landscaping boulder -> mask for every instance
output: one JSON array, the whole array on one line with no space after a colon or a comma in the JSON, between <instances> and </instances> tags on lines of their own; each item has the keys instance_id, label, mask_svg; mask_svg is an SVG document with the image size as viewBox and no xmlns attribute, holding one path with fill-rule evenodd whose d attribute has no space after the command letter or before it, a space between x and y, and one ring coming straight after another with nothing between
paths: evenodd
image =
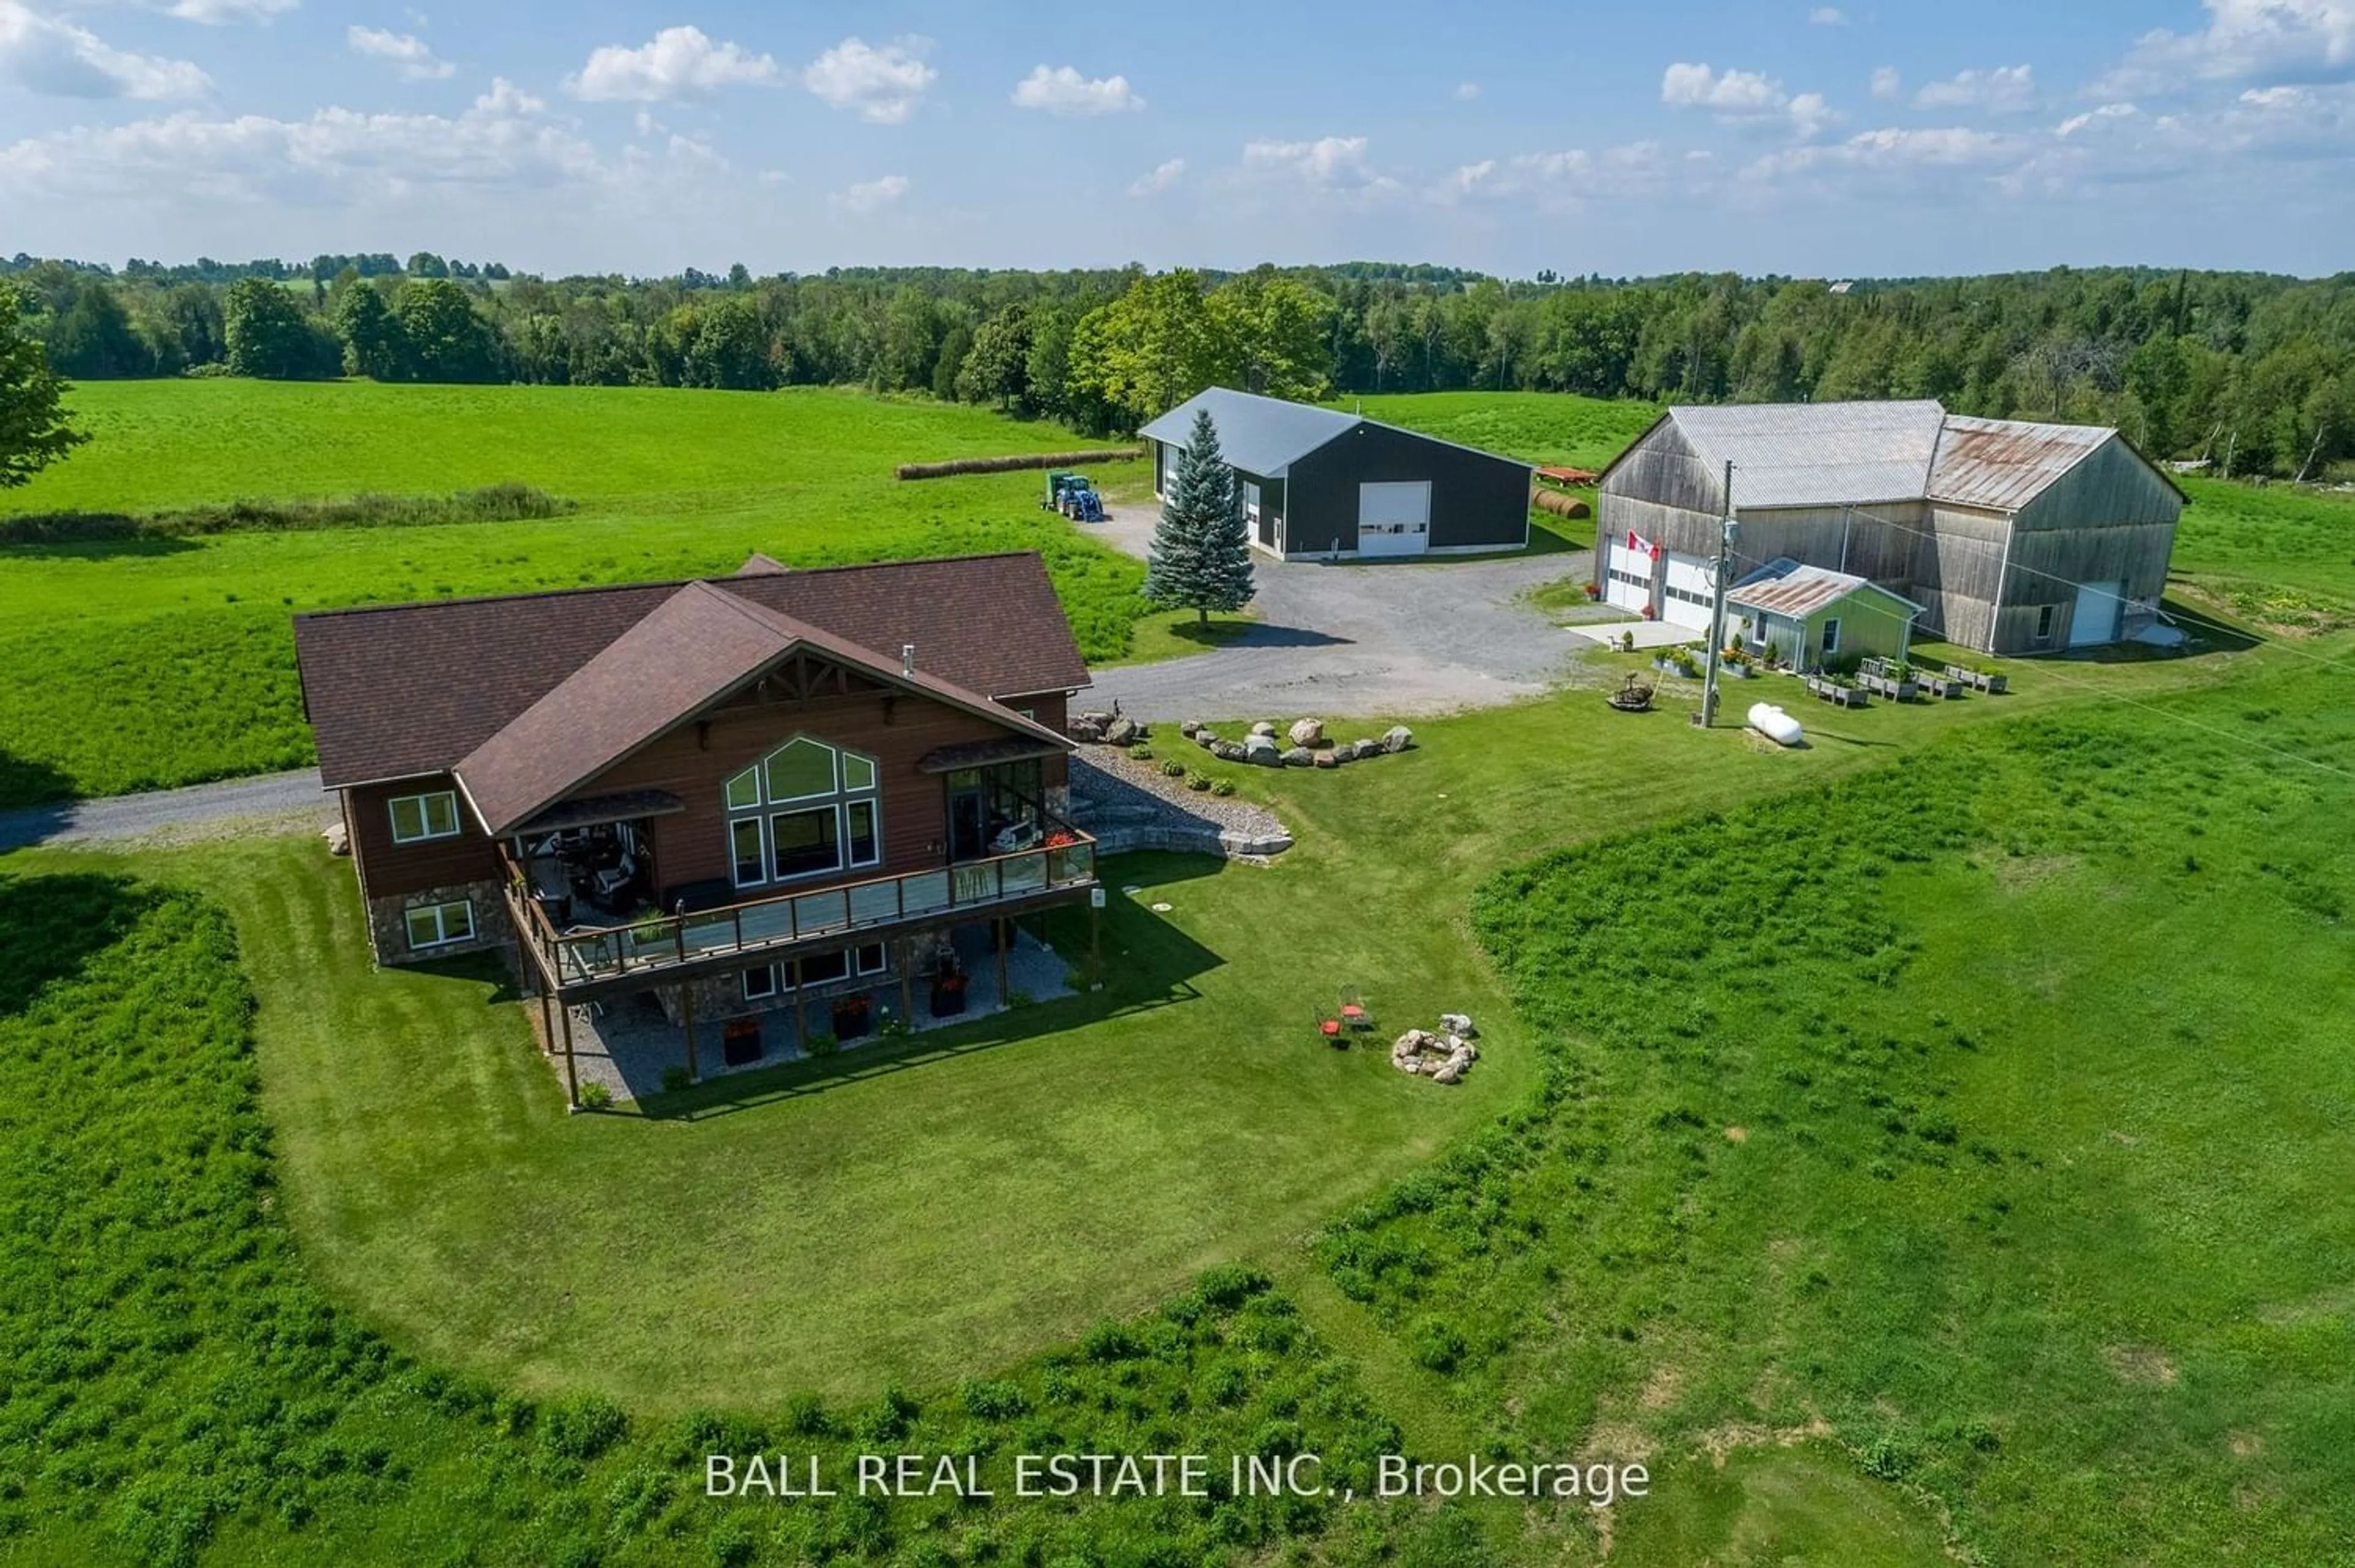
<instances>
[{"instance_id":1,"label":"landscaping boulder","mask_svg":"<svg viewBox=\"0 0 2355 1568\"><path fill-rule=\"evenodd\" d=\"M1477 1047L1454 1033L1437 1034L1421 1029L1409 1029L1393 1042L1391 1063L1401 1072L1428 1075L1436 1083L1453 1084L1459 1082L1478 1055Z\"/></svg>"},{"instance_id":2,"label":"landscaping boulder","mask_svg":"<svg viewBox=\"0 0 2355 1568\"><path fill-rule=\"evenodd\" d=\"M1303 718L1294 722L1289 729L1288 735L1295 746L1314 748L1323 744L1325 738L1323 726L1320 720L1313 718Z\"/></svg>"},{"instance_id":3,"label":"landscaping boulder","mask_svg":"<svg viewBox=\"0 0 2355 1568\"><path fill-rule=\"evenodd\" d=\"M1314 765L1319 768L1333 768L1338 764L1339 759L1333 750L1311 752Z\"/></svg>"},{"instance_id":4,"label":"landscaping boulder","mask_svg":"<svg viewBox=\"0 0 2355 1568\"><path fill-rule=\"evenodd\" d=\"M1361 759L1380 754L1382 751L1382 746L1380 741L1370 738L1361 738L1351 743L1355 756Z\"/></svg>"},{"instance_id":5,"label":"landscaping boulder","mask_svg":"<svg viewBox=\"0 0 2355 1568\"><path fill-rule=\"evenodd\" d=\"M1204 727L1198 721L1188 719L1181 721L1178 727L1180 735L1191 739Z\"/></svg>"},{"instance_id":6,"label":"landscaping boulder","mask_svg":"<svg viewBox=\"0 0 2355 1568\"><path fill-rule=\"evenodd\" d=\"M1242 743L1222 740L1212 741L1209 750L1214 756L1229 761L1246 761L1246 748Z\"/></svg>"},{"instance_id":7,"label":"landscaping boulder","mask_svg":"<svg viewBox=\"0 0 2355 1568\"><path fill-rule=\"evenodd\" d=\"M1071 739L1083 742L1099 742L1103 740L1103 729L1092 716L1081 715L1071 718L1067 724L1067 732Z\"/></svg>"},{"instance_id":8,"label":"landscaping boulder","mask_svg":"<svg viewBox=\"0 0 2355 1568\"><path fill-rule=\"evenodd\" d=\"M1254 736L1263 736L1273 739L1277 732L1275 725L1272 721L1263 720L1253 723L1251 727L1250 733Z\"/></svg>"},{"instance_id":9,"label":"landscaping boulder","mask_svg":"<svg viewBox=\"0 0 2355 1568\"><path fill-rule=\"evenodd\" d=\"M1356 759L1357 752L1353 743L1344 742L1331 748L1321 755L1330 759L1329 765L1337 765L1349 763Z\"/></svg>"},{"instance_id":10,"label":"landscaping boulder","mask_svg":"<svg viewBox=\"0 0 2355 1568\"><path fill-rule=\"evenodd\" d=\"M1442 1013L1439 1020L1442 1029L1450 1034L1467 1040L1476 1037L1477 1032L1471 1017L1459 1013Z\"/></svg>"},{"instance_id":11,"label":"landscaping boulder","mask_svg":"<svg viewBox=\"0 0 2355 1568\"><path fill-rule=\"evenodd\" d=\"M1146 732L1144 727L1124 716L1114 720L1104 731L1104 743L1123 747L1144 740Z\"/></svg>"},{"instance_id":12,"label":"landscaping boulder","mask_svg":"<svg viewBox=\"0 0 2355 1568\"><path fill-rule=\"evenodd\" d=\"M1280 760L1285 766L1308 767L1315 765L1316 753L1304 746L1295 746L1282 751Z\"/></svg>"},{"instance_id":13,"label":"landscaping boulder","mask_svg":"<svg viewBox=\"0 0 2355 1568\"><path fill-rule=\"evenodd\" d=\"M1255 731L1243 741L1244 760L1253 763L1271 766L1281 765L1280 751L1272 735L1260 733Z\"/></svg>"},{"instance_id":14,"label":"landscaping boulder","mask_svg":"<svg viewBox=\"0 0 2355 1568\"><path fill-rule=\"evenodd\" d=\"M1402 752L1413 744L1412 731L1402 725L1392 727L1384 733L1380 743L1382 751L1391 753Z\"/></svg>"},{"instance_id":15,"label":"landscaping boulder","mask_svg":"<svg viewBox=\"0 0 2355 1568\"><path fill-rule=\"evenodd\" d=\"M345 856L350 853L349 835L346 825L339 820L327 826L323 834L328 852L334 856Z\"/></svg>"},{"instance_id":16,"label":"landscaping boulder","mask_svg":"<svg viewBox=\"0 0 2355 1568\"><path fill-rule=\"evenodd\" d=\"M1220 740L1215 733L1207 728L1199 728L1192 731L1192 738L1198 745L1207 750L1215 751Z\"/></svg>"}]
</instances>

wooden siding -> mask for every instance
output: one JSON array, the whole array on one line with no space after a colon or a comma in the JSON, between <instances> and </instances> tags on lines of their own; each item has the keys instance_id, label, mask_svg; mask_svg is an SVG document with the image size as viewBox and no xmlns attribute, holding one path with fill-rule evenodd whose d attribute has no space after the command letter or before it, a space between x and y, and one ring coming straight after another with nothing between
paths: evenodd
<instances>
[{"instance_id":1,"label":"wooden siding","mask_svg":"<svg viewBox=\"0 0 2355 1568\"><path fill-rule=\"evenodd\" d=\"M456 790L455 781L446 773L397 784L364 786L344 792L354 859L364 896L372 898L405 896L468 881L496 879L498 871L491 840L482 833L462 794L458 795L459 835L450 837L399 845L393 842L389 803L398 797Z\"/></svg>"},{"instance_id":2,"label":"wooden siding","mask_svg":"<svg viewBox=\"0 0 2355 1568\"><path fill-rule=\"evenodd\" d=\"M2115 434L2015 514L2012 553L1996 624L1993 652L2016 654L2067 645L2078 584L2118 580L2126 601L2156 604L2164 590L2169 561L2183 501L2170 484ZM2051 637L2040 645L2034 635L2039 610L2047 603L2056 606ZM2150 624L2152 614L2127 610L2118 635L2129 637Z\"/></svg>"},{"instance_id":3,"label":"wooden siding","mask_svg":"<svg viewBox=\"0 0 2355 1568\"><path fill-rule=\"evenodd\" d=\"M1287 478L1286 552L1317 555L1332 549L1349 553L1358 548L1357 529L1360 484L1431 482L1429 547L1433 549L1520 547L1528 537L1530 470L1527 464L1369 421L1292 463Z\"/></svg>"},{"instance_id":4,"label":"wooden siding","mask_svg":"<svg viewBox=\"0 0 2355 1568\"><path fill-rule=\"evenodd\" d=\"M943 776L918 771L917 760L940 746L990 740L1007 733L999 725L923 696L858 692L848 695L741 700L666 734L631 758L572 793L577 798L645 788L666 790L685 803L685 811L653 820L651 835L656 891L686 883L730 878L731 869L723 791L726 781L800 734L872 757L877 763L881 806L881 864L785 884L797 891L942 865L947 853L946 792Z\"/></svg>"},{"instance_id":5,"label":"wooden siding","mask_svg":"<svg viewBox=\"0 0 2355 1568\"><path fill-rule=\"evenodd\" d=\"M1606 502L1614 496L1644 501L1684 512L1719 517L1724 513L1723 469L1700 459L1668 415L1664 415L1614 463L1600 483L1599 499Z\"/></svg>"}]
</instances>

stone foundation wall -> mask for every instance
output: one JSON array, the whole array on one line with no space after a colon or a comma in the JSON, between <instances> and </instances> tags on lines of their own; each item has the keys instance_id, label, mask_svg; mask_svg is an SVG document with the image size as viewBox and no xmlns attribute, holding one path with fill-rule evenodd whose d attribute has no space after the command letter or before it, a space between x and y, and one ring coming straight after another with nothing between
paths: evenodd
<instances>
[{"instance_id":1,"label":"stone foundation wall","mask_svg":"<svg viewBox=\"0 0 2355 1568\"><path fill-rule=\"evenodd\" d=\"M399 965L475 952L514 949L513 935L498 881L486 880L454 884L414 893L368 899L366 907L374 957L380 965ZM406 929L406 913L411 908L463 901L472 902L474 938L412 952Z\"/></svg>"}]
</instances>

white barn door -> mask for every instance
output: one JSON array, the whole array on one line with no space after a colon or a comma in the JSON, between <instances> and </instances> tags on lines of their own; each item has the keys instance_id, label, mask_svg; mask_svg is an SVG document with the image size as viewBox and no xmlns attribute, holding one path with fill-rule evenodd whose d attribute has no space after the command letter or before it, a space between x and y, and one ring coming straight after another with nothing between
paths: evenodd
<instances>
[{"instance_id":1,"label":"white barn door","mask_svg":"<svg viewBox=\"0 0 2355 1568\"><path fill-rule=\"evenodd\" d=\"M1604 602L1637 615L1651 604L1654 572L1654 564L1648 552L1630 548L1624 538L1606 538L1604 565Z\"/></svg>"},{"instance_id":2,"label":"white barn door","mask_svg":"<svg viewBox=\"0 0 2355 1568\"><path fill-rule=\"evenodd\" d=\"M2069 629L2068 646L2076 647L2104 645L2116 640L2121 623L2123 581L2117 579L2080 584Z\"/></svg>"},{"instance_id":3,"label":"white barn door","mask_svg":"<svg viewBox=\"0 0 2355 1568\"><path fill-rule=\"evenodd\" d=\"M1358 553L1361 556L1401 556L1423 554L1429 547L1430 481L1401 483L1361 483L1359 488Z\"/></svg>"},{"instance_id":4,"label":"white barn door","mask_svg":"<svg viewBox=\"0 0 2355 1568\"><path fill-rule=\"evenodd\" d=\"M1663 598L1662 619L1672 624L1706 632L1711 621L1712 562L1709 558L1669 551L1666 557L1666 592Z\"/></svg>"}]
</instances>

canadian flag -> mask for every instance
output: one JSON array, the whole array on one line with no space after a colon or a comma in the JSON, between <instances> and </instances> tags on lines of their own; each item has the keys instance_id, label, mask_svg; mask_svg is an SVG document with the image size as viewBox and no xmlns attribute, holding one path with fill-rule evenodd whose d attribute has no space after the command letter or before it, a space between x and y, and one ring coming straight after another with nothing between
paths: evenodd
<instances>
[{"instance_id":1,"label":"canadian flag","mask_svg":"<svg viewBox=\"0 0 2355 1568\"><path fill-rule=\"evenodd\" d=\"M1626 542L1628 550L1645 554L1656 562L1661 556L1661 548L1657 542L1644 540L1635 530L1629 529Z\"/></svg>"}]
</instances>

